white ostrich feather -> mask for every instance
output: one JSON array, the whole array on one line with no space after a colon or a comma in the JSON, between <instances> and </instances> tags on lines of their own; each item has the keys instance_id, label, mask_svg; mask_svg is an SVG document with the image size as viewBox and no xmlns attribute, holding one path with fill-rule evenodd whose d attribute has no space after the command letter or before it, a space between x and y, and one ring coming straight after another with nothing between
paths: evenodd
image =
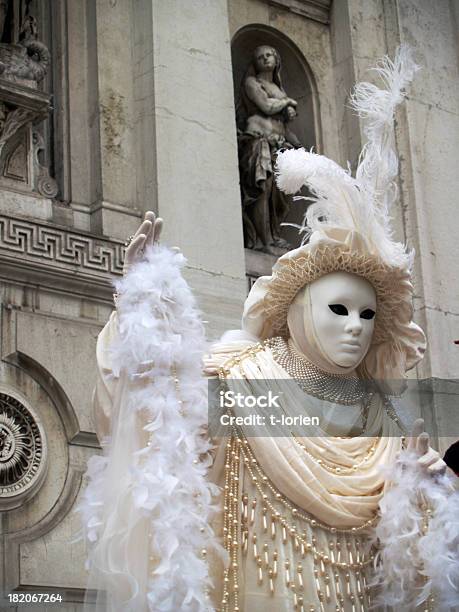
<instances>
[{"instance_id":1,"label":"white ostrich feather","mask_svg":"<svg viewBox=\"0 0 459 612\"><path fill-rule=\"evenodd\" d=\"M413 253L407 253L404 245L393 240L390 209L396 198L397 192L395 179L398 169L398 161L393 146L393 118L396 105L403 99L404 89L411 80L417 68L412 59L411 49L401 46L393 63L387 56L374 68L381 77L385 86L381 89L369 83L358 83L351 98L352 106L363 120L367 141L361 154L355 179L348 172L327 157L300 149L279 151L276 162L276 181L280 190L290 194L297 193L305 185L311 193L313 202L308 208L299 231L306 234L303 243L311 232L329 227L337 227L357 231L363 235L376 253L389 265L411 267Z\"/></svg>"},{"instance_id":2,"label":"white ostrich feather","mask_svg":"<svg viewBox=\"0 0 459 612\"><path fill-rule=\"evenodd\" d=\"M156 560L153 573L149 578L147 595L149 610L157 612L176 610L199 612L213 609L205 593L211 585L206 561L201 554L202 549L221 549L209 525L214 510L213 501L218 489L205 478L211 461L209 456L210 444L204 433L207 423L207 383L201 372L205 343L203 326L192 294L180 271L185 262L184 256L164 246L155 245L147 250L143 261L132 266L127 275L116 284L119 295L118 302L119 337L110 347L114 377L126 372L130 383L129 392L122 395L123 401L116 426L118 430L108 457L93 457L88 464L89 483L80 508L88 541L95 555L90 554L89 565L95 560L104 575L114 582L105 585L110 592L125 570L136 563L123 557L117 539L127 542L125 550L133 549L129 539L135 525L131 520L125 528L126 509L134 508L150 520L151 541L149 554ZM129 465L122 464L121 483L114 492L107 490L108 463L115 462L118 455L116 446L134 442L128 425L135 414L142 417L145 432L151 433L152 444L139 447L129 458ZM117 526L107 538L106 529L109 524ZM178 391L173 376L175 366L179 382ZM133 593L139 587L134 582Z\"/></svg>"},{"instance_id":3,"label":"white ostrich feather","mask_svg":"<svg viewBox=\"0 0 459 612\"><path fill-rule=\"evenodd\" d=\"M367 140L360 155L356 175L356 179L368 198L372 203L375 214L387 233L391 235L390 210L397 197L397 186L395 181L398 171L398 161L395 151L394 126L394 115L396 107L404 100L406 88L413 79L414 75L419 68L414 61L412 47L402 44L397 50L394 61L385 55L372 70L383 80L384 88L379 88L370 82L361 82L356 85L350 99L350 105L363 121L363 130Z\"/></svg>"},{"instance_id":4,"label":"white ostrich feather","mask_svg":"<svg viewBox=\"0 0 459 612\"><path fill-rule=\"evenodd\" d=\"M294 194L300 191L302 187L316 181L333 177L336 181L346 183L352 182L352 179L346 171L334 161L324 156L316 154L311 150L309 152L302 148L297 149L288 149L281 151L278 155L276 165L276 181L280 190L288 194Z\"/></svg>"}]
</instances>

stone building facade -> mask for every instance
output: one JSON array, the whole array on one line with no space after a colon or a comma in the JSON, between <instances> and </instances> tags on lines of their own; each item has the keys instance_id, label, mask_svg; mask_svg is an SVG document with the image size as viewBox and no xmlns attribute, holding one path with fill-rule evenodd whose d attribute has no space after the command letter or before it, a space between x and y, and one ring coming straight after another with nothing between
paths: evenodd
<instances>
[{"instance_id":1,"label":"stone building facade","mask_svg":"<svg viewBox=\"0 0 459 612\"><path fill-rule=\"evenodd\" d=\"M165 219L164 241L180 246L188 260L186 273L207 320L209 339L238 324L249 281L271 262L244 250L239 184L233 79L236 65L250 45L265 42L284 50L285 71L308 116L309 133L316 149L343 164L355 162L362 143L360 124L345 103L353 82L370 76L365 70L386 52L392 55L400 41L413 44L421 69L397 118L396 133L400 164L401 208L395 212L399 237L416 249L415 290L416 319L430 340L426 357L413 376L459 378L458 273L459 248L457 218L459 127L458 31L459 7L457 0L145 0L5 0L0 2L0 263L1 328L0 397L0 575L3 597L14 591L64 594L67 603L51 609L80 610L85 588L84 544L71 542L80 525L71 511L85 485L82 478L89 457L100 450L92 422L91 394L95 376L95 338L113 309L111 280L122 273L123 243L138 225L145 210L152 209ZM440 448L447 446L448 424L433 418ZM3 598L0 609L18 609Z\"/></svg>"}]
</instances>

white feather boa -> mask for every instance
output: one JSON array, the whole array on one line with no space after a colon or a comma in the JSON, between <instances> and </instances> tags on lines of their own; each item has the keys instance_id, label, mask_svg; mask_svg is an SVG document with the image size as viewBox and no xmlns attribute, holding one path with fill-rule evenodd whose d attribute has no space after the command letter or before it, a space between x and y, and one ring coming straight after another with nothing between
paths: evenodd
<instances>
[{"instance_id":1,"label":"white feather boa","mask_svg":"<svg viewBox=\"0 0 459 612\"><path fill-rule=\"evenodd\" d=\"M419 457L414 451L402 451L392 471L388 476L391 486L380 503L381 518L376 529L376 537L379 541L380 551L377 556L378 560L376 580L381 588L378 604L397 610L413 610L432 594L435 602L434 610L446 611L459 607L459 492L454 488L452 479L449 475L433 476L417 463ZM431 511L427 530L424 534L426 510L421 508L424 502Z\"/></svg>"},{"instance_id":2,"label":"white feather boa","mask_svg":"<svg viewBox=\"0 0 459 612\"><path fill-rule=\"evenodd\" d=\"M109 456L94 456L89 460L87 474L89 481L80 506L87 540L95 551L104 535L109 521L116 520L116 508L136 507L144 516L151 517L150 530L152 534L150 553L155 559L154 573L149 577L147 598L149 610L169 612L177 610L200 611L212 609L205 591L211 586L203 549L219 548L209 523L213 512L212 498L219 490L206 480L210 446L205 433L207 422L207 383L201 372L205 342L203 326L192 294L180 271L185 262L183 255L163 246L156 245L147 250L143 261L132 266L127 275L117 283L118 301L119 339L111 346L113 374L118 378L124 370L129 379L129 392L123 395L125 404L120 413L141 415L144 431L151 434L151 444L140 448L129 457L129 466L123 466L123 482L116 499L110 498L105 481L109 462L117 450L108 446ZM110 573L110 564L104 561L105 574ZM122 539L129 542L129 533L121 532ZM123 445L123 435L116 437L116 443ZM117 544L111 541L106 549ZM174 380L174 368L179 381Z\"/></svg>"}]
</instances>

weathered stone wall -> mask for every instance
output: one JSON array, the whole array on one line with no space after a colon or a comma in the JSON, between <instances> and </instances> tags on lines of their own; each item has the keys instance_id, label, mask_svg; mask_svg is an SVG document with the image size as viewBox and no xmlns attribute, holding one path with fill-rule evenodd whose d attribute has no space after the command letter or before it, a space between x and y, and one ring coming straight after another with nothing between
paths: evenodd
<instances>
[{"instance_id":1,"label":"weathered stone wall","mask_svg":"<svg viewBox=\"0 0 459 612\"><path fill-rule=\"evenodd\" d=\"M44 450L40 458L47 463L46 475L35 495L6 512L1 512L1 538L2 562L0 572L7 594L13 590L50 593L61 590L69 601L82 602L86 579L84 542L71 543L80 528L79 519L71 512L84 489L83 474L90 456L100 450L93 426L91 399L95 378L95 348L97 336L112 310L111 290L108 279L121 271L121 243L29 218L0 216L2 241L0 245L1 279L1 334L0 393L17 398L26 408L30 407L44 431ZM0 498L0 505L9 500ZM69 604L69 610L77 609Z\"/></svg>"},{"instance_id":2,"label":"weathered stone wall","mask_svg":"<svg viewBox=\"0 0 459 612\"><path fill-rule=\"evenodd\" d=\"M457 9L456 3L401 0L367 2L363 0L353 0L346 3L333 3L335 14L344 10L350 26L347 33L340 29L341 19L332 20L332 31L342 45L344 36L356 80L373 77L365 69L385 53L393 55L399 43L408 43L414 48L416 59L421 68L410 87L407 100L396 114L396 135L400 166L400 206L394 213L398 238L416 250L413 282L415 289L415 319L427 334L428 346L425 358L410 375L422 378L434 377L448 379L458 378L458 347L453 343L459 336L458 319L459 311L458 292L459 280L456 201L455 194L459 187L455 158L459 145L459 104ZM454 440L447 437L454 426L444 420L434 405L420 406L420 412L438 436L438 445L442 451Z\"/></svg>"}]
</instances>

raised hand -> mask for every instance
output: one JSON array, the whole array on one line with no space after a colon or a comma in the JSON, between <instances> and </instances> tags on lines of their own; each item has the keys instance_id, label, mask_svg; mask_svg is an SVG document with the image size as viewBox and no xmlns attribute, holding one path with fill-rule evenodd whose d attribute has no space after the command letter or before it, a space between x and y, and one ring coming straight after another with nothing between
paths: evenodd
<instances>
[{"instance_id":1,"label":"raised hand","mask_svg":"<svg viewBox=\"0 0 459 612\"><path fill-rule=\"evenodd\" d=\"M141 259L143 251L148 245L152 245L159 240L164 221L160 217L156 218L154 211L147 211L143 221L134 235L126 249L124 263L123 272L125 275L130 266Z\"/></svg>"},{"instance_id":2,"label":"raised hand","mask_svg":"<svg viewBox=\"0 0 459 612\"><path fill-rule=\"evenodd\" d=\"M446 469L446 464L440 456L441 455L429 445L429 434L424 431L424 419L418 419L414 422L412 431L408 439L407 449L414 451L419 455L418 463L425 468L432 474L442 474Z\"/></svg>"},{"instance_id":3,"label":"raised hand","mask_svg":"<svg viewBox=\"0 0 459 612\"><path fill-rule=\"evenodd\" d=\"M297 113L295 109L291 106L288 106L286 110L287 118L290 121L294 119L297 115Z\"/></svg>"}]
</instances>

